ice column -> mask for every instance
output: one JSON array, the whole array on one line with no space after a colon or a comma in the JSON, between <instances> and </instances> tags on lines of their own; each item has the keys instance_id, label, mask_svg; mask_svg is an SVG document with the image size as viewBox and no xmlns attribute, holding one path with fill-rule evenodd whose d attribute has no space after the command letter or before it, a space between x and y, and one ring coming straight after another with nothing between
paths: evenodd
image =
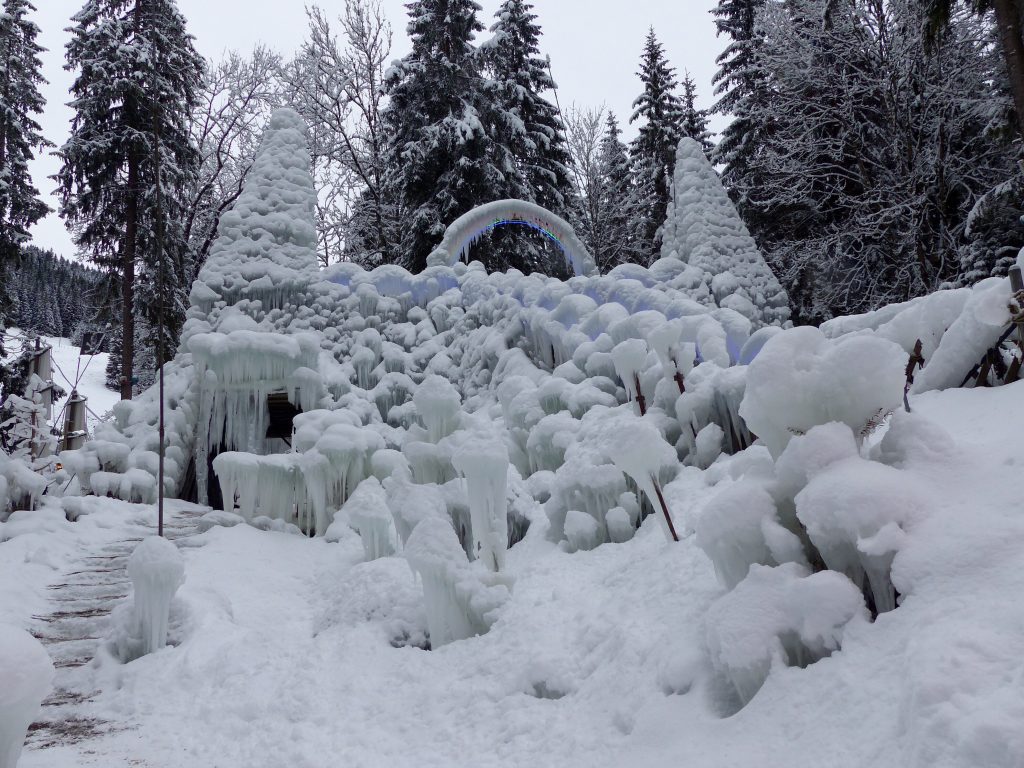
<instances>
[{"instance_id":1,"label":"ice column","mask_svg":"<svg viewBox=\"0 0 1024 768\"><path fill-rule=\"evenodd\" d=\"M184 561L176 546L166 539L153 535L143 540L134 550L128 560L127 572L133 584L134 604L135 615L142 635L142 655L147 654L166 646L171 603L175 593L184 580Z\"/></svg>"},{"instance_id":2,"label":"ice column","mask_svg":"<svg viewBox=\"0 0 1024 768\"><path fill-rule=\"evenodd\" d=\"M452 460L454 468L466 479L475 549L478 558L494 573L503 570L508 538L507 511L507 478L510 461L506 446L495 438L474 436L466 440L454 453Z\"/></svg>"}]
</instances>

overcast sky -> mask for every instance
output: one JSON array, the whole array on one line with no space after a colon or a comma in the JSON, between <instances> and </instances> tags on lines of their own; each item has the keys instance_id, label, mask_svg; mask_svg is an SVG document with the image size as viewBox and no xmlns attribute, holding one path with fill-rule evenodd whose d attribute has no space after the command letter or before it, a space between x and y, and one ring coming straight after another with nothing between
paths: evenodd
<instances>
[{"instance_id":1,"label":"overcast sky","mask_svg":"<svg viewBox=\"0 0 1024 768\"><path fill-rule=\"evenodd\" d=\"M633 129L626 124L640 86L636 73L647 27L653 26L679 76L687 69L696 81L701 106L710 104L714 60L725 42L717 38L709 11L717 0L533 0L543 32L542 51L550 55L562 106L606 106L616 112L629 138ZM303 0L177 0L202 55L218 60L226 50L248 51L260 41L286 55L301 46L306 26ZM63 71L66 32L70 17L82 7L82 0L34 0L39 9L35 18L42 30L40 42L49 50L44 56L44 73L50 84L43 89L48 105L41 121L46 137L59 146L67 139L71 111L65 105L74 73ZM36 244L70 257L75 249L57 214L50 214L33 231ZM409 51L403 0L382 0L394 30L394 57L399 57ZM55 185L48 177L56 172L59 163L50 155L38 159L33 168L38 188L48 195ZM478 0L483 7L482 20L489 28L501 0ZM322 0L318 3L330 16L336 16L345 0ZM721 128L721 119L715 119L712 128Z\"/></svg>"}]
</instances>

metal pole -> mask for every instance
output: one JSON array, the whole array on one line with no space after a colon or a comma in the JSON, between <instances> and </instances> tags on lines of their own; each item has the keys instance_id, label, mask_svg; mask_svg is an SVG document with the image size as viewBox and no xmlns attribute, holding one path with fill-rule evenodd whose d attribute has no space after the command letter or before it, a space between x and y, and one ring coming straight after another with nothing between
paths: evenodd
<instances>
[{"instance_id":1,"label":"metal pole","mask_svg":"<svg viewBox=\"0 0 1024 768\"><path fill-rule=\"evenodd\" d=\"M162 191L160 141L160 99L154 84L153 92L154 106L153 131L154 136L156 252L158 271L157 326L158 330L157 347L159 414L158 481L158 536L164 536L165 454L165 411L164 348L165 320L164 316L165 276L163 241Z\"/></svg>"}]
</instances>

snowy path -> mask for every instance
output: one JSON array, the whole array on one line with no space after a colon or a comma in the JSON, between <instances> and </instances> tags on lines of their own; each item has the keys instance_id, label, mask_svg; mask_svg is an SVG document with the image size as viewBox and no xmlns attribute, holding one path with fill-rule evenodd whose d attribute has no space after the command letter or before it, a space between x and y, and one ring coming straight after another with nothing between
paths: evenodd
<instances>
[{"instance_id":1,"label":"snowy path","mask_svg":"<svg viewBox=\"0 0 1024 768\"><path fill-rule=\"evenodd\" d=\"M90 673L83 668L95 659L100 643L109 633L111 611L129 595L131 586L125 571L128 558L135 545L145 537L156 533L152 510L144 507L123 525L107 529L109 539L90 542L56 582L48 586L50 610L33 616L32 634L42 642L52 657L57 671L53 691L45 701L40 718L30 728L26 751L47 750L75 745L95 739L110 731L124 726L95 713L93 703L97 693ZM195 533L197 513L180 508L168 511L165 523L165 534L171 541Z\"/></svg>"}]
</instances>

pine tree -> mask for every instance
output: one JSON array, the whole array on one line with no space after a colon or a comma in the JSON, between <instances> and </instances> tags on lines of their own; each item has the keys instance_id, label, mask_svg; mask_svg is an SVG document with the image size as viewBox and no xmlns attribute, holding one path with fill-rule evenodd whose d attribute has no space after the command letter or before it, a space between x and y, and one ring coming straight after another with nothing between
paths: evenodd
<instances>
[{"instance_id":1,"label":"pine tree","mask_svg":"<svg viewBox=\"0 0 1024 768\"><path fill-rule=\"evenodd\" d=\"M89 0L73 19L72 38L67 46L67 68L79 71L72 88L75 111L70 140L58 151L63 164L58 176L62 215L74 232L77 246L120 284L116 294L121 308L117 332L121 338L119 387L123 399L131 397L135 365L136 318L145 313L150 322L161 311L172 327L170 337L159 341L165 357L173 353L174 325L183 312L182 296L187 268L179 221L182 191L196 170L197 154L189 142L187 127L204 67L174 0ZM165 291L156 289L157 254L161 252L166 266ZM156 346L159 340L152 334L145 341ZM159 157L160 179L155 172Z\"/></svg>"},{"instance_id":2,"label":"pine tree","mask_svg":"<svg viewBox=\"0 0 1024 768\"><path fill-rule=\"evenodd\" d=\"M44 50L35 42L40 30L27 16L36 8L27 0L4 0L0 17L0 332L4 329L14 316L16 297L11 289L13 272L22 246L28 239L28 229L49 211L32 182L28 164L34 157L34 151L51 145L41 136L41 128L32 116L42 112L44 102L38 87L44 83L39 55ZM0 335L0 359L3 359L3 339Z\"/></svg>"},{"instance_id":3,"label":"pine tree","mask_svg":"<svg viewBox=\"0 0 1024 768\"><path fill-rule=\"evenodd\" d=\"M714 164L723 166L722 180L747 223L751 224L746 202L748 190L744 183L750 180L747 161L757 150L759 134L766 127L752 123L749 113L763 96L754 64L754 57L757 47L755 24L759 10L765 5L765 0L721 0L712 12L719 36L726 36L730 39L725 49L717 58L718 70L713 79L715 94L719 99L711 110L717 114L730 116L731 120L721 133L720 139L712 157Z\"/></svg>"},{"instance_id":4,"label":"pine tree","mask_svg":"<svg viewBox=\"0 0 1024 768\"><path fill-rule=\"evenodd\" d=\"M708 116L706 111L699 109L696 105L697 96L696 91L696 85L690 74L686 72L683 81L682 113L680 121L680 137L688 137L698 141L706 155L710 156L714 148L711 138L711 133L708 127Z\"/></svg>"},{"instance_id":5,"label":"pine tree","mask_svg":"<svg viewBox=\"0 0 1024 768\"><path fill-rule=\"evenodd\" d=\"M658 258L660 250L660 229L664 221L670 194L670 182L674 168L676 146L679 140L682 105L676 92L677 86L674 69L670 66L652 28L648 32L638 74L643 85L643 92L633 103L634 111L629 122L641 121L638 135L631 144L630 151L634 178L639 197L639 208L643 216L641 235L642 244L641 259L648 263Z\"/></svg>"},{"instance_id":6,"label":"pine tree","mask_svg":"<svg viewBox=\"0 0 1024 768\"><path fill-rule=\"evenodd\" d=\"M415 0L407 5L410 17L408 29L412 44L411 52L391 67L385 82L390 100L384 119L391 135L388 150L389 182L405 212L407 224L401 250L411 271L422 271L428 255L440 241L447 225L480 203L498 198L502 174L492 165L492 143L483 121L488 109L486 87L480 71L480 58L472 43L473 34L484 29L476 16L481 7L473 0Z\"/></svg>"},{"instance_id":7,"label":"pine tree","mask_svg":"<svg viewBox=\"0 0 1024 768\"><path fill-rule=\"evenodd\" d=\"M497 193L499 198L518 198L539 204L559 215L565 215L571 188L569 165L571 161L566 147L564 126L555 106L541 95L556 88L545 61L539 54L540 29L532 4L523 0L505 0L495 14L497 21L490 29L495 35L483 48L484 59L490 79L487 123L493 126L492 163L503 174ZM563 259L543 237L525 237L523 232L505 233L497 232L497 238L506 240L501 267L513 266L529 272L533 267L547 272L552 262L561 263Z\"/></svg>"},{"instance_id":8,"label":"pine tree","mask_svg":"<svg viewBox=\"0 0 1024 768\"><path fill-rule=\"evenodd\" d=\"M602 273L618 265L636 261L639 255L638 234L636 230L637 204L634 193L627 147L620 138L622 133L614 113L609 112L606 121L606 128L600 144L600 194L603 225L599 243L595 243L594 256Z\"/></svg>"}]
</instances>

